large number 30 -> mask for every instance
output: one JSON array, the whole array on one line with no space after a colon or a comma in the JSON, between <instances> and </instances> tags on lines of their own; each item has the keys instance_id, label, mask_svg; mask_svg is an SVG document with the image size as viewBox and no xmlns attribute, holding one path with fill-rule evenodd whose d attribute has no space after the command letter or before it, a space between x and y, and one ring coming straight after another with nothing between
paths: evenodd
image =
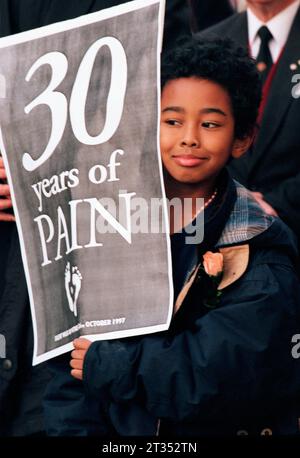
<instances>
[{"instance_id":1,"label":"large number 30","mask_svg":"<svg viewBox=\"0 0 300 458\"><path fill-rule=\"evenodd\" d=\"M116 131L122 118L127 81L127 61L124 49L120 41L113 37L105 37L96 41L87 51L80 64L71 93L69 110L72 129L78 141L87 145L97 145L108 141ZM68 114L68 101L64 94L55 90L65 77L68 69L68 61L64 54L57 52L51 52L42 56L35 62L26 75L26 82L30 81L37 69L46 64L50 65L52 70L52 77L47 89L23 109L28 115L35 107L44 104L50 108L52 119L52 127L49 141L45 149L39 158L35 160L27 152L23 156L23 166L28 171L33 171L50 158L61 140L66 126ZM88 133L85 120L85 108L90 81L97 53L105 44L110 49L112 66L111 73L111 82L107 99L105 123L101 132L96 136L92 136Z\"/></svg>"}]
</instances>

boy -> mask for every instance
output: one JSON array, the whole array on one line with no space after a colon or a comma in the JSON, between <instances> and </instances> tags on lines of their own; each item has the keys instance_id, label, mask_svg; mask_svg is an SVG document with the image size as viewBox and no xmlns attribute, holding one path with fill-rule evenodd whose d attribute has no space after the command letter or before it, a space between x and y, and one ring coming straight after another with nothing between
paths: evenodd
<instances>
[{"instance_id":1,"label":"boy","mask_svg":"<svg viewBox=\"0 0 300 458\"><path fill-rule=\"evenodd\" d=\"M260 83L254 64L241 49L234 48L229 40L202 41L190 40L165 57L162 68L161 129L161 149L167 197L191 198L195 204L197 198L204 198L205 224L203 241L198 246L187 244L185 231L171 234L175 296L174 317L168 331L141 337L91 343L86 339L76 339L71 357L71 376L68 372L66 356L53 361L55 376L49 384L45 403L49 435L155 435L232 436L242 434L297 434L300 409L295 402L299 393L300 364L291 355L291 339L299 330L299 287L293 264L296 253L293 237L287 227L279 220L265 214L246 189L230 178L224 167L231 157L238 157L248 149L253 137L260 98ZM173 233L174 222L171 215L170 228Z\"/></svg>"}]
</instances>

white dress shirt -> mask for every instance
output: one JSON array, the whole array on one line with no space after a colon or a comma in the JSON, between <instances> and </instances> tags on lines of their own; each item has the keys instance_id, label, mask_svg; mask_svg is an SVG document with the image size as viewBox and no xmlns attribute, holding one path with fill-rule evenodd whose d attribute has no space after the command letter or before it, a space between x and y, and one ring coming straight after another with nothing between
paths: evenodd
<instances>
[{"instance_id":1,"label":"white dress shirt","mask_svg":"<svg viewBox=\"0 0 300 458\"><path fill-rule=\"evenodd\" d=\"M269 43L269 47L273 62L276 62L287 40L291 27L300 5L300 0L296 0L292 4L268 21L269 22L264 23L254 15L250 8L247 8L248 30L249 43L252 57L256 58L259 52L260 44L261 41L257 33L261 26L266 25L270 31L273 37Z\"/></svg>"}]
</instances>

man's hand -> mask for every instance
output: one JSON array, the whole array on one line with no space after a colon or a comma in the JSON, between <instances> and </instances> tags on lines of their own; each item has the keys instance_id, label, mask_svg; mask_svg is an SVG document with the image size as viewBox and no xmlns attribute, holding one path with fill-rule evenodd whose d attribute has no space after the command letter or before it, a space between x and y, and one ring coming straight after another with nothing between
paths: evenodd
<instances>
[{"instance_id":1,"label":"man's hand","mask_svg":"<svg viewBox=\"0 0 300 458\"><path fill-rule=\"evenodd\" d=\"M85 356L88 349L92 343L92 342L87 339L83 338L78 338L73 341L74 349L71 354L71 358L70 365L72 367L71 374L74 378L81 380L83 379L83 365Z\"/></svg>"},{"instance_id":2,"label":"man's hand","mask_svg":"<svg viewBox=\"0 0 300 458\"><path fill-rule=\"evenodd\" d=\"M11 199L9 186L6 183L6 178L7 178L4 166L3 158L0 155L0 221L15 221L15 217L11 214L4 211L5 210L12 208L12 203Z\"/></svg>"},{"instance_id":3,"label":"man's hand","mask_svg":"<svg viewBox=\"0 0 300 458\"><path fill-rule=\"evenodd\" d=\"M261 207L268 215L277 217L279 216L275 209L269 204L264 200L264 197L262 193L258 192L251 192L252 196L254 197L257 202Z\"/></svg>"}]
</instances>

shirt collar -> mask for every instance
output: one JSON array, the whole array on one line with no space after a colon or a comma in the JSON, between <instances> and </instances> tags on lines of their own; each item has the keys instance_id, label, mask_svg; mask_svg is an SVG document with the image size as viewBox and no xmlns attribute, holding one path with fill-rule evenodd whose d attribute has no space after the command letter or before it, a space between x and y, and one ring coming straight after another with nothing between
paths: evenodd
<instances>
[{"instance_id":1,"label":"shirt collar","mask_svg":"<svg viewBox=\"0 0 300 458\"><path fill-rule=\"evenodd\" d=\"M248 30L249 45L252 46L257 38L257 33L259 29L262 25L266 25L269 29L274 39L277 43L280 48L284 46L287 40L291 27L300 5L300 0L297 0L288 7L275 16L270 20L268 22L264 23L254 15L250 8L247 8Z\"/></svg>"}]
</instances>

